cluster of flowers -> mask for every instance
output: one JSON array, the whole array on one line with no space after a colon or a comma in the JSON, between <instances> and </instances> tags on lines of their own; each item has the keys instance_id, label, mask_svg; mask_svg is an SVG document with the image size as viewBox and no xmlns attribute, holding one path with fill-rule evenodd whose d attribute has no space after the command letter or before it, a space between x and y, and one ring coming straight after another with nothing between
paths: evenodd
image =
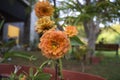
<instances>
[{"instance_id":1,"label":"cluster of flowers","mask_svg":"<svg viewBox=\"0 0 120 80\"><path fill-rule=\"evenodd\" d=\"M51 20L53 19L51 19L54 12L54 7L50 4L48 0L41 0L43 1L38 1L35 5L35 11L36 15L38 18L38 19L35 26L35 30L38 34L42 34L42 36L40 38L40 43L38 44L38 48L40 48L42 52L43 55L49 59L57 60L61 58L61 57L65 55L70 48L71 46L70 41L70 37L72 37L76 35L77 35L78 32L77 31L76 27L72 26L66 26L64 30L62 31L57 28L54 21ZM38 80L39 77L46 77L44 76L40 76L39 73L48 76L48 74L44 74L44 72L42 72L43 66L49 62L47 61L45 61L39 68L35 73L34 75L32 71L29 76L29 74L22 75L22 73L20 76L16 76L16 74L12 74L11 76L11 80L15 79L20 78L19 80ZM60 66L59 70L61 75L61 79L63 78L62 75L62 71L61 71L62 69L60 65L63 65L59 62L60 63L59 67Z\"/></svg>"},{"instance_id":2,"label":"cluster of flowers","mask_svg":"<svg viewBox=\"0 0 120 80\"><path fill-rule=\"evenodd\" d=\"M38 46L41 50L43 55L48 58L51 59L58 59L60 58L67 53L67 52L70 48L70 42L69 37L71 37L77 35L78 32L77 31L76 27L72 26L66 26L64 31L62 31L58 30L56 26L54 21L51 20L51 18L54 12L54 7L48 2L50 1L44 0L42 1L40 1L35 4L35 11L36 15L38 18L37 22L36 23L35 30L38 34L42 33L43 34L40 38L40 44L39 42Z\"/></svg>"}]
</instances>

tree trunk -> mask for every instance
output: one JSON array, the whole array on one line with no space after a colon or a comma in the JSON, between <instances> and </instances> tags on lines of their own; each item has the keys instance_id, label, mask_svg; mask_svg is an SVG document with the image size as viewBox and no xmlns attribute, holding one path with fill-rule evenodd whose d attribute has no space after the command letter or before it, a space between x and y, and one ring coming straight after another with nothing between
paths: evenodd
<instances>
[{"instance_id":1,"label":"tree trunk","mask_svg":"<svg viewBox=\"0 0 120 80\"><path fill-rule=\"evenodd\" d=\"M94 24L93 20L88 20L90 21L84 21L83 25L84 25L85 32L88 40L88 48L89 50L86 56L87 60L89 58L90 59L93 55L95 51L95 43L97 35L96 37L96 35L98 32L97 28L98 29L96 25Z\"/></svg>"}]
</instances>

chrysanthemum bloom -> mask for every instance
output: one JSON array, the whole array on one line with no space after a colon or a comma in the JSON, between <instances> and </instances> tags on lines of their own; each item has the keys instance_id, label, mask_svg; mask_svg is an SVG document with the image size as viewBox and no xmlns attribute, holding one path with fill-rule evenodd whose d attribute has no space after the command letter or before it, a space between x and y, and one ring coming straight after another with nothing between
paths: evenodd
<instances>
[{"instance_id":1,"label":"chrysanthemum bloom","mask_svg":"<svg viewBox=\"0 0 120 80\"><path fill-rule=\"evenodd\" d=\"M36 22L35 31L38 33L44 32L56 26L54 24L55 22L50 20L50 17L46 16L44 17L43 17L37 20L39 21Z\"/></svg>"},{"instance_id":2,"label":"chrysanthemum bloom","mask_svg":"<svg viewBox=\"0 0 120 80\"><path fill-rule=\"evenodd\" d=\"M72 26L68 26L66 27L64 32L69 36L67 37L72 37L78 34L78 32L76 28L77 27Z\"/></svg>"},{"instance_id":3,"label":"chrysanthemum bloom","mask_svg":"<svg viewBox=\"0 0 120 80\"><path fill-rule=\"evenodd\" d=\"M56 59L60 58L65 54L66 54L70 47L70 43L69 39L68 39L66 34L64 32L60 31L52 30L48 30L50 31L45 32L41 38L40 37L40 42L38 46L41 50L43 55L46 57L50 59Z\"/></svg>"},{"instance_id":4,"label":"chrysanthemum bloom","mask_svg":"<svg viewBox=\"0 0 120 80\"><path fill-rule=\"evenodd\" d=\"M40 17L45 16L51 16L53 14L54 10L53 6L47 1L38 1L35 5L35 10L36 16L40 18Z\"/></svg>"}]
</instances>

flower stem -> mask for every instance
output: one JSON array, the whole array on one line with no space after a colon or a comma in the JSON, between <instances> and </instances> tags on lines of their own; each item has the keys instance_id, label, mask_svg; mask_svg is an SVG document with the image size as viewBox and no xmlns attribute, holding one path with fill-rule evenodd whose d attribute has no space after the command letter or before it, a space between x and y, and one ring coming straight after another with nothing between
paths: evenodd
<instances>
[{"instance_id":1,"label":"flower stem","mask_svg":"<svg viewBox=\"0 0 120 80\"><path fill-rule=\"evenodd\" d=\"M40 69L41 71L44 66L45 65L50 61L48 60L44 62L43 62L39 68L34 75L35 77L40 71Z\"/></svg>"},{"instance_id":2,"label":"flower stem","mask_svg":"<svg viewBox=\"0 0 120 80\"><path fill-rule=\"evenodd\" d=\"M59 59L59 64L60 76L60 80L63 80L62 68L62 61L63 60Z\"/></svg>"},{"instance_id":3,"label":"flower stem","mask_svg":"<svg viewBox=\"0 0 120 80\"><path fill-rule=\"evenodd\" d=\"M55 63L55 80L59 79L58 78L58 73L59 75L58 70L58 66L59 68L57 61Z\"/></svg>"}]
</instances>

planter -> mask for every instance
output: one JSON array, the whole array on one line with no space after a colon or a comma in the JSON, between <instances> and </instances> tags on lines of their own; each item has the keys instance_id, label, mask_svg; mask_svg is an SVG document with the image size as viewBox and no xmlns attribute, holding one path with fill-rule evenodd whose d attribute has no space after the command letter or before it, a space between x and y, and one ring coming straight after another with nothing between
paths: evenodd
<instances>
[{"instance_id":1,"label":"planter","mask_svg":"<svg viewBox=\"0 0 120 80\"><path fill-rule=\"evenodd\" d=\"M66 70L63 70L63 72L64 80L106 80L103 78L98 76L85 73L78 72ZM14 73L14 65L10 64L0 64L0 76L3 77L9 77L9 76L13 71ZM49 73L52 74L51 80L54 80L55 75L55 71L54 70L49 68L45 68L44 71L45 73ZM17 74L23 73L24 72L22 71L29 72L29 68L31 67L28 66L21 66L21 68L18 72ZM34 70L35 72L35 67Z\"/></svg>"}]
</instances>

